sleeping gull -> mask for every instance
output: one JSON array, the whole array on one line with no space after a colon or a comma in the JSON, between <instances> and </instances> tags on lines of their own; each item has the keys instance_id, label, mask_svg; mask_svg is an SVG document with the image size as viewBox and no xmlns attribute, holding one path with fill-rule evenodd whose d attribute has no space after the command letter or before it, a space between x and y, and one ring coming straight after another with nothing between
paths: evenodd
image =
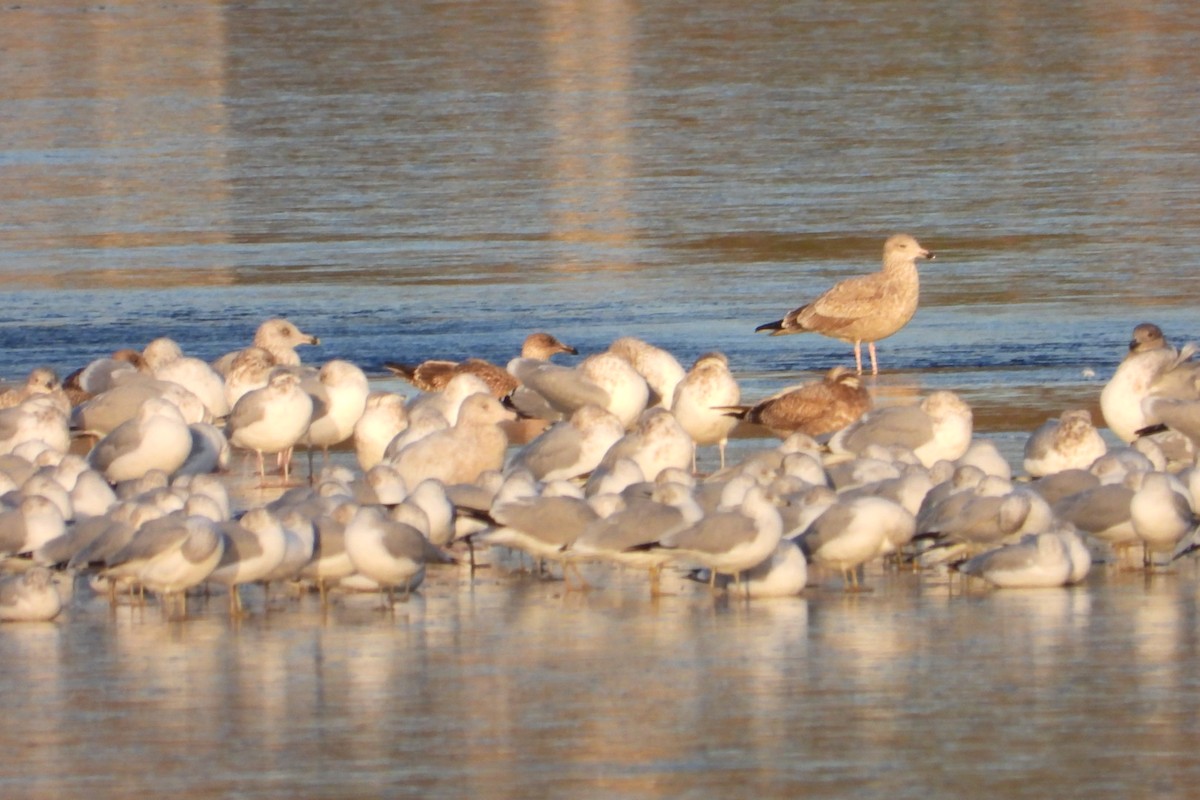
<instances>
[{"instance_id":1,"label":"sleeping gull","mask_svg":"<svg viewBox=\"0 0 1200 800\"><path fill-rule=\"evenodd\" d=\"M1026 472L1035 479L1067 469L1085 469L1107 452L1107 445L1093 424L1090 412L1085 409L1064 411L1058 419L1049 420L1037 428L1025 443L1023 465Z\"/></svg>"},{"instance_id":2,"label":"sleeping gull","mask_svg":"<svg viewBox=\"0 0 1200 800\"><path fill-rule=\"evenodd\" d=\"M454 375L464 373L475 374L487 384L494 397L502 398L512 393L518 385L517 379L503 368L481 359L473 358L460 362L441 360L429 360L416 365L410 365L397 362L385 362L384 366L393 373L425 392L441 391ZM522 345L520 358L546 362L554 355L560 353L577 354L577 349L563 343L548 333L536 332L527 336Z\"/></svg>"},{"instance_id":3,"label":"sleeping gull","mask_svg":"<svg viewBox=\"0 0 1200 800\"><path fill-rule=\"evenodd\" d=\"M774 434L782 438L796 432L817 436L835 432L854 422L871 408L871 398L858 376L845 367L835 366L821 380L786 389L753 405L737 406L731 405L724 411L731 416L764 426Z\"/></svg>"},{"instance_id":4,"label":"sleeping gull","mask_svg":"<svg viewBox=\"0 0 1200 800\"><path fill-rule=\"evenodd\" d=\"M446 485L473 482L485 471L502 468L508 444L507 436L499 423L512 419L512 413L489 393L476 393L464 400L455 425L432 433L406 446L389 458L390 462L399 472L406 486L415 487L425 479L436 478Z\"/></svg>"},{"instance_id":5,"label":"sleeping gull","mask_svg":"<svg viewBox=\"0 0 1200 800\"><path fill-rule=\"evenodd\" d=\"M612 446L625 435L624 426L614 415L596 405L585 405L574 412L569 419L555 423L517 452L509 462L509 468L527 469L536 480L546 481L579 477L592 472L600 463Z\"/></svg>"},{"instance_id":6,"label":"sleeping gull","mask_svg":"<svg viewBox=\"0 0 1200 800\"><path fill-rule=\"evenodd\" d=\"M971 443L973 424L972 409L957 395L947 390L939 390L928 395L919 405L899 405L875 409L833 436L829 443L830 451L836 454L862 454L870 445L899 446L912 451L925 467L930 467L939 460L955 461L965 454Z\"/></svg>"},{"instance_id":7,"label":"sleeping gull","mask_svg":"<svg viewBox=\"0 0 1200 800\"><path fill-rule=\"evenodd\" d=\"M772 335L813 332L854 344L857 372L862 373L861 345L864 341L868 343L873 375L878 373L875 342L894 334L904 327L916 313L919 297L919 278L915 260L935 258L933 253L921 247L915 238L906 234L896 234L886 240L883 250L883 265L881 271L872 274L850 278L836 284L815 300L788 313L783 319L759 326L755 331L770 331Z\"/></svg>"},{"instance_id":8,"label":"sleeping gull","mask_svg":"<svg viewBox=\"0 0 1200 800\"><path fill-rule=\"evenodd\" d=\"M647 405L661 405L671 409L676 386L685 377L685 371L673 355L667 351L634 337L626 336L613 341L608 348L608 352L621 356L643 377L653 394L648 400Z\"/></svg>"},{"instance_id":9,"label":"sleeping gull","mask_svg":"<svg viewBox=\"0 0 1200 800\"><path fill-rule=\"evenodd\" d=\"M53 573L44 567L34 567L22 573L10 575L0 578L0 621L48 621L59 615L62 608L62 599L55 585Z\"/></svg>"},{"instance_id":10,"label":"sleeping gull","mask_svg":"<svg viewBox=\"0 0 1200 800\"><path fill-rule=\"evenodd\" d=\"M637 464L646 480L654 481L663 470L674 468L685 470L690 469L693 463L694 443L672 412L660 406L654 406L643 412L632 429L610 447L599 464L606 469L620 459L628 458Z\"/></svg>"},{"instance_id":11,"label":"sleeping gull","mask_svg":"<svg viewBox=\"0 0 1200 800\"><path fill-rule=\"evenodd\" d=\"M301 440L309 449L310 475L312 470L312 447L321 447L327 464L329 448L350 439L353 435L355 426L364 413L369 390L368 379L360 368L346 360L332 360L325 363L313 377L302 379L301 387L313 398L313 407L310 425Z\"/></svg>"},{"instance_id":12,"label":"sleeping gull","mask_svg":"<svg viewBox=\"0 0 1200 800\"><path fill-rule=\"evenodd\" d=\"M353 435L356 456L360 469L367 471L380 462L389 443L404 430L408 427L408 417L404 404L405 398L401 395L389 392L376 391L368 394L363 414L355 425Z\"/></svg>"},{"instance_id":13,"label":"sleeping gull","mask_svg":"<svg viewBox=\"0 0 1200 800\"><path fill-rule=\"evenodd\" d=\"M649 386L640 373L622 356L609 352L591 355L573 368L524 359L514 359L507 367L523 384L512 394L512 402L523 413L531 415L545 414L545 418L557 420L568 416L580 407L590 404L600 406L616 416L626 428L630 427L646 407L650 396Z\"/></svg>"},{"instance_id":14,"label":"sleeping gull","mask_svg":"<svg viewBox=\"0 0 1200 800\"><path fill-rule=\"evenodd\" d=\"M776 507L763 487L751 484L738 504L729 503L723 508L707 514L694 524L662 537L656 544L640 545L637 549L662 549L668 551L678 560L692 561L710 569L710 588L715 590L717 574L731 575L739 586L742 574L761 563L773 553L782 536L782 520Z\"/></svg>"},{"instance_id":15,"label":"sleeping gull","mask_svg":"<svg viewBox=\"0 0 1200 800\"><path fill-rule=\"evenodd\" d=\"M1074 564L1066 542L1058 533L1044 532L1037 534L1029 534L1016 543L1008 544L973 557L959 564L956 569L963 574L979 577L1000 588L1039 588L1063 586L1072 581Z\"/></svg>"},{"instance_id":16,"label":"sleeping gull","mask_svg":"<svg viewBox=\"0 0 1200 800\"><path fill-rule=\"evenodd\" d=\"M742 574L742 585L747 596L754 598L787 597L799 594L807 586L807 562L799 547L792 541L784 540L779 543L774 551L763 562ZM704 584L709 581L708 569L698 569L688 576ZM726 576L718 576L717 587L726 588L731 579Z\"/></svg>"},{"instance_id":17,"label":"sleeping gull","mask_svg":"<svg viewBox=\"0 0 1200 800\"><path fill-rule=\"evenodd\" d=\"M734 419L721 410L740 402L740 388L729 368L728 359L720 352L710 352L700 356L687 373L676 385L673 398L669 406L683 428L691 437L697 448L714 444L718 446L720 468L724 468L726 447L729 435L737 423ZM693 472L696 466L696 460L693 454Z\"/></svg>"},{"instance_id":18,"label":"sleeping gull","mask_svg":"<svg viewBox=\"0 0 1200 800\"><path fill-rule=\"evenodd\" d=\"M624 508L590 523L582 534L569 545L570 557L582 560L603 559L620 565L648 569L650 573L652 593L657 593L658 577L661 567L674 557L670 551L656 548L643 550L644 545L650 544L697 523L703 516L703 511L695 501L688 486L671 481L655 485L650 497L634 497L627 499Z\"/></svg>"},{"instance_id":19,"label":"sleeping gull","mask_svg":"<svg viewBox=\"0 0 1200 800\"><path fill-rule=\"evenodd\" d=\"M391 519L380 506L361 506L344 528L344 544L346 553L357 572L378 584L381 591L386 590L389 604L394 604L394 589L403 587L405 599L424 580L426 541L419 531L410 525Z\"/></svg>"},{"instance_id":20,"label":"sleeping gull","mask_svg":"<svg viewBox=\"0 0 1200 800\"><path fill-rule=\"evenodd\" d=\"M97 442L88 456L88 463L113 483L140 478L153 469L171 474L185 463L192 449L192 434L179 409L167 399L152 397L143 402L135 417L123 423Z\"/></svg>"},{"instance_id":21,"label":"sleeping gull","mask_svg":"<svg viewBox=\"0 0 1200 800\"><path fill-rule=\"evenodd\" d=\"M857 575L858 569L867 562L896 549L912 537L915 525L912 515L896 503L877 497L866 496L840 500L832 505L795 540L810 563L835 568L842 574L846 591L857 591L861 588Z\"/></svg>"},{"instance_id":22,"label":"sleeping gull","mask_svg":"<svg viewBox=\"0 0 1200 800\"><path fill-rule=\"evenodd\" d=\"M171 338L161 337L150 342L142 351L143 368L149 371L154 378L179 384L197 396L213 418L221 418L229 413L230 405L227 399L224 379L207 363L197 358L185 356L179 345Z\"/></svg>"}]
</instances>

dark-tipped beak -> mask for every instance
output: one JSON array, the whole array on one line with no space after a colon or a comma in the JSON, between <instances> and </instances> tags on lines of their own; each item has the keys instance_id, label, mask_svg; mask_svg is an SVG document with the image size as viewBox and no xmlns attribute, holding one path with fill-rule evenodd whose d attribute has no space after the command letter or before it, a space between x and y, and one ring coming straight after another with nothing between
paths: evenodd
<instances>
[{"instance_id":1,"label":"dark-tipped beak","mask_svg":"<svg viewBox=\"0 0 1200 800\"><path fill-rule=\"evenodd\" d=\"M928 250L924 250L922 253L923 257L929 260L932 260L936 258L935 252Z\"/></svg>"},{"instance_id":2,"label":"dark-tipped beak","mask_svg":"<svg viewBox=\"0 0 1200 800\"><path fill-rule=\"evenodd\" d=\"M309 336L309 343L313 345L320 345L320 339L316 336Z\"/></svg>"}]
</instances>

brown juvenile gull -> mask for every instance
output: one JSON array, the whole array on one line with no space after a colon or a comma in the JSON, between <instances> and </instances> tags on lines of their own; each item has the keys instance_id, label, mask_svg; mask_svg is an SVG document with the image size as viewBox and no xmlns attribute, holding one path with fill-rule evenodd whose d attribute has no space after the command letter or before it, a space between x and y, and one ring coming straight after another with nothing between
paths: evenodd
<instances>
[{"instance_id":1,"label":"brown juvenile gull","mask_svg":"<svg viewBox=\"0 0 1200 800\"><path fill-rule=\"evenodd\" d=\"M504 368L478 358L471 358L461 362L445 360L428 360L416 365L409 365L396 362L385 362L384 366L393 373L425 392L441 391L454 376L463 373L473 374L485 381L494 397L502 398L512 393L518 386L518 380ZM557 353L578 354L577 349L563 343L548 333L536 332L526 337L522 346L521 357L546 362Z\"/></svg>"},{"instance_id":2,"label":"brown juvenile gull","mask_svg":"<svg viewBox=\"0 0 1200 800\"><path fill-rule=\"evenodd\" d=\"M917 309L919 297L919 278L916 263L917 258L932 259L934 254L920 246L915 238L906 234L895 234L884 243L882 269L877 273L849 278L836 284L815 300L788 313L783 319L758 326L755 331L768 331L773 335L813 332L854 344L857 372L862 373L861 344L867 341L872 365L872 374L878 374L875 342L896 333L908 323Z\"/></svg>"},{"instance_id":3,"label":"brown juvenile gull","mask_svg":"<svg viewBox=\"0 0 1200 800\"><path fill-rule=\"evenodd\" d=\"M796 432L817 436L838 431L853 423L872 407L871 397L857 375L844 366L834 366L821 380L786 389L753 405L724 407L725 414L764 426L777 436L784 438Z\"/></svg>"}]
</instances>

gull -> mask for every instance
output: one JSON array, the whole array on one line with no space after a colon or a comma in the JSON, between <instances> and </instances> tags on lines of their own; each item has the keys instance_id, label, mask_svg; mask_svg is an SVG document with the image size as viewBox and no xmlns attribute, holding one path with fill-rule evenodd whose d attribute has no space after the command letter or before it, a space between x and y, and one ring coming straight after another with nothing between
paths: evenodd
<instances>
[{"instance_id":1,"label":"gull","mask_svg":"<svg viewBox=\"0 0 1200 800\"><path fill-rule=\"evenodd\" d=\"M41 394L27 399L17 406L0 410L0 455L12 454L26 444L32 442L41 442L60 453L66 453L70 447L70 432L66 415L58 402L50 394Z\"/></svg>"},{"instance_id":2,"label":"gull","mask_svg":"<svg viewBox=\"0 0 1200 800\"><path fill-rule=\"evenodd\" d=\"M475 543L506 547L524 552L536 561L553 560L569 564L568 547L600 517L588 501L576 497L548 494L523 497L509 501L504 499L505 491L501 491L487 516L494 526L472 536ZM563 579L567 583L567 570L564 568Z\"/></svg>"},{"instance_id":3,"label":"gull","mask_svg":"<svg viewBox=\"0 0 1200 800\"><path fill-rule=\"evenodd\" d=\"M926 566L943 563L950 558L958 558L965 553L969 556L1015 539L1051 515L1040 515L1031 522L1030 517L1034 512L1036 503L1044 503L1040 496L1030 490L1009 490L999 494L987 488L993 478L988 478L974 491L955 494L936 508L936 513L923 516L920 521L920 538L934 538L937 542L936 549L922 554L921 563Z\"/></svg>"},{"instance_id":4,"label":"gull","mask_svg":"<svg viewBox=\"0 0 1200 800\"><path fill-rule=\"evenodd\" d=\"M589 356L573 368L523 359L514 359L507 367L523 384L510 396L514 406L524 413L548 413L546 418L559 419L568 416L581 407L588 404L600 406L616 416L626 428L631 426L648 404L650 389L642 375L623 357L610 351Z\"/></svg>"},{"instance_id":5,"label":"gull","mask_svg":"<svg viewBox=\"0 0 1200 800\"><path fill-rule=\"evenodd\" d=\"M160 337L150 342L142 351L142 368L149 371L156 380L168 381L181 385L199 398L213 418L223 417L229 413L230 405L227 399L224 379L207 363L199 359L185 356L178 343L167 337Z\"/></svg>"},{"instance_id":6,"label":"gull","mask_svg":"<svg viewBox=\"0 0 1200 800\"><path fill-rule=\"evenodd\" d=\"M66 533L66 523L61 510L52 500L40 495L32 494L22 497L15 508L0 508L0 555L14 555L34 551Z\"/></svg>"},{"instance_id":7,"label":"gull","mask_svg":"<svg viewBox=\"0 0 1200 800\"><path fill-rule=\"evenodd\" d=\"M633 498L626 501L624 508L608 516L595 519L568 546L568 557L580 559L603 559L623 566L649 569L652 593L657 593L659 572L664 564L673 558L672 551L645 547L699 522L704 515L686 485L671 482L655 486L649 498Z\"/></svg>"},{"instance_id":8,"label":"gull","mask_svg":"<svg viewBox=\"0 0 1200 800\"><path fill-rule=\"evenodd\" d=\"M260 324L254 335L252 346L260 348L270 353L276 365L283 366L298 366L302 363L295 349L299 345L320 345L318 337L304 333L294 324L284 318L271 318ZM241 351L233 351L219 358L213 365L217 372L223 375L227 373L233 361Z\"/></svg>"},{"instance_id":9,"label":"gull","mask_svg":"<svg viewBox=\"0 0 1200 800\"><path fill-rule=\"evenodd\" d=\"M31 397L39 395L51 394L62 389L57 373L51 367L37 367L30 371L23 385L0 392L0 409L15 407Z\"/></svg>"},{"instance_id":10,"label":"gull","mask_svg":"<svg viewBox=\"0 0 1200 800\"><path fill-rule=\"evenodd\" d=\"M710 352L700 356L681 380L677 382L669 407L697 447L713 445L718 446L720 468L724 468L727 439L738 421L722 411L740 402L740 388L729 368L728 359L720 352ZM692 469L696 469L696 460L693 454Z\"/></svg>"},{"instance_id":11,"label":"gull","mask_svg":"<svg viewBox=\"0 0 1200 800\"><path fill-rule=\"evenodd\" d=\"M344 544L346 553L355 569L387 591L389 606L394 604L394 589L403 587L405 599L422 582L425 574L426 541L419 531L410 525L389 518L380 506L361 506L344 528Z\"/></svg>"},{"instance_id":12,"label":"gull","mask_svg":"<svg viewBox=\"0 0 1200 800\"><path fill-rule=\"evenodd\" d=\"M164 596L164 609L168 609L170 599L203 582L218 565L224 549L224 539L216 523L203 516L188 516L178 512L148 522L139 527L127 544L105 559L106 566L102 574L114 581L134 581L146 589Z\"/></svg>"},{"instance_id":13,"label":"gull","mask_svg":"<svg viewBox=\"0 0 1200 800\"><path fill-rule=\"evenodd\" d=\"M1013 476L1012 466L995 442L990 439L974 438L970 443L965 453L953 462L943 462L950 468L965 465L973 465L982 470L985 474L999 477L1006 480L1011 480Z\"/></svg>"},{"instance_id":14,"label":"gull","mask_svg":"<svg viewBox=\"0 0 1200 800\"><path fill-rule=\"evenodd\" d=\"M1132 520L1131 505L1136 486L1142 481L1142 473L1133 473L1122 482L1104 484L1064 497L1052 505L1053 511L1059 519L1096 539L1109 545L1119 554L1139 542Z\"/></svg>"},{"instance_id":15,"label":"gull","mask_svg":"<svg viewBox=\"0 0 1200 800\"><path fill-rule=\"evenodd\" d=\"M266 386L272 372L277 365L274 357L267 350L252 346L236 353L224 374L225 396L230 410L242 396L248 392Z\"/></svg>"},{"instance_id":16,"label":"gull","mask_svg":"<svg viewBox=\"0 0 1200 800\"><path fill-rule=\"evenodd\" d=\"M856 421L871 408L871 397L863 385L859 376L843 366L834 366L821 380L785 389L753 405L731 405L723 410L731 416L764 426L781 439L798 432L813 436L820 436L838 431Z\"/></svg>"},{"instance_id":17,"label":"gull","mask_svg":"<svg viewBox=\"0 0 1200 800\"><path fill-rule=\"evenodd\" d=\"M793 542L785 540L779 543L771 554L761 563L742 574L742 585L747 596L753 598L786 597L800 594L807 585L807 562L799 547ZM688 576L705 584L709 581L708 570L698 569ZM717 587L726 588L730 578L718 576Z\"/></svg>"},{"instance_id":18,"label":"gull","mask_svg":"<svg viewBox=\"0 0 1200 800\"><path fill-rule=\"evenodd\" d=\"M356 492L356 497L360 503L365 503L392 506L403 502L408 494L408 489L398 470L389 463L380 463L365 472Z\"/></svg>"},{"instance_id":19,"label":"gull","mask_svg":"<svg viewBox=\"0 0 1200 800\"><path fill-rule=\"evenodd\" d=\"M188 456L184 463L172 473L176 476L214 473L228 466L230 449L228 440L223 432L212 424L200 422L188 425L192 443Z\"/></svg>"},{"instance_id":20,"label":"gull","mask_svg":"<svg viewBox=\"0 0 1200 800\"><path fill-rule=\"evenodd\" d=\"M1094 488L1100 485L1101 481L1099 477L1089 470L1076 468L1058 471L1046 475L1031 482L1029 486L1053 506L1060 500L1071 495Z\"/></svg>"},{"instance_id":21,"label":"gull","mask_svg":"<svg viewBox=\"0 0 1200 800\"><path fill-rule=\"evenodd\" d=\"M371 392L367 398L363 414L355 425L353 435L357 463L362 470L367 471L382 461L386 449L391 441L408 427L408 417L404 404L405 398L401 395L389 392Z\"/></svg>"},{"instance_id":22,"label":"gull","mask_svg":"<svg viewBox=\"0 0 1200 800\"><path fill-rule=\"evenodd\" d=\"M669 551L676 559L696 562L710 570L710 589L715 591L717 574L733 575L736 584L740 584L742 574L761 563L770 556L780 542L782 534L782 520L776 507L763 487L751 484L740 502L709 513L692 525L663 537L657 543L639 546L643 549L659 548Z\"/></svg>"},{"instance_id":23,"label":"gull","mask_svg":"<svg viewBox=\"0 0 1200 800\"><path fill-rule=\"evenodd\" d=\"M355 573L356 568L345 548L345 526L357 514L359 507L355 502L343 501L330 504L312 518L316 533L312 558L300 571L301 577L316 584L324 607L328 598L327 587Z\"/></svg>"},{"instance_id":24,"label":"gull","mask_svg":"<svg viewBox=\"0 0 1200 800\"><path fill-rule=\"evenodd\" d=\"M812 332L854 344L857 373L862 373L861 344L868 343L873 375L878 373L875 342L894 334L904 327L916 313L919 297L919 277L915 260L935 258L933 253L921 247L915 238L906 234L895 234L884 243L882 268L879 272L847 279L836 284L815 300L788 313L783 319L759 326L755 331L770 331L772 335Z\"/></svg>"},{"instance_id":25,"label":"gull","mask_svg":"<svg viewBox=\"0 0 1200 800\"><path fill-rule=\"evenodd\" d=\"M1090 412L1085 409L1064 411L1059 418L1049 420L1037 428L1025 443L1023 467L1032 478L1038 478L1067 469L1085 469L1107 452L1107 446L1103 438L1093 424Z\"/></svg>"},{"instance_id":26,"label":"gull","mask_svg":"<svg viewBox=\"0 0 1200 800\"><path fill-rule=\"evenodd\" d=\"M102 473L111 484L141 478L154 469L169 474L180 468L187 460L192 450L192 433L177 406L162 397L151 397L143 402L135 417L123 423L97 442L88 455L88 465Z\"/></svg>"},{"instance_id":27,"label":"gull","mask_svg":"<svg viewBox=\"0 0 1200 800\"><path fill-rule=\"evenodd\" d=\"M408 365L396 362L384 362L385 368L425 392L440 392L455 375L465 373L472 374L482 379L496 398L502 398L512 393L519 384L517 378L503 368L482 359L472 358L461 362L442 360L429 360L416 365ZM577 350L545 332L535 332L526 337L521 348L520 358L536 361L549 361L552 356L559 353L578 354Z\"/></svg>"},{"instance_id":28,"label":"gull","mask_svg":"<svg viewBox=\"0 0 1200 800\"><path fill-rule=\"evenodd\" d=\"M485 471L501 469L508 444L507 436L499 423L512 419L513 414L489 393L477 393L464 399L456 425L437 431L408 445L390 457L390 462L399 472L406 486L414 487L425 479L436 478L446 485L474 482Z\"/></svg>"},{"instance_id":29,"label":"gull","mask_svg":"<svg viewBox=\"0 0 1200 800\"><path fill-rule=\"evenodd\" d=\"M0 579L0 621L48 621L54 619L62 610L62 598L55 585L53 573L44 567L33 567L21 573L9 575Z\"/></svg>"},{"instance_id":30,"label":"gull","mask_svg":"<svg viewBox=\"0 0 1200 800\"><path fill-rule=\"evenodd\" d=\"M224 522L220 527L224 542L223 553L216 566L207 578L207 582L223 584L228 588L230 599L230 616L236 616L244 612L238 587L242 584L262 581L283 562L287 546L287 537L277 516L264 506L248 510L239 520Z\"/></svg>"},{"instance_id":31,"label":"gull","mask_svg":"<svg viewBox=\"0 0 1200 800\"><path fill-rule=\"evenodd\" d=\"M256 451L260 479L265 480L264 453L285 454L300 440L308 428L312 413L312 399L300 386L300 377L290 372L281 370L274 373L266 387L249 392L239 399L230 414L226 429L229 442L232 446ZM284 483L289 480L289 459L283 458L281 465Z\"/></svg>"},{"instance_id":32,"label":"gull","mask_svg":"<svg viewBox=\"0 0 1200 800\"><path fill-rule=\"evenodd\" d=\"M406 403L406 412L409 418L410 429L415 426L416 419L427 411L435 411L450 425L455 424L464 401L473 394L491 394L487 384L477 376L469 373L461 373L452 377L441 391L421 393Z\"/></svg>"},{"instance_id":33,"label":"gull","mask_svg":"<svg viewBox=\"0 0 1200 800\"><path fill-rule=\"evenodd\" d=\"M115 351L111 357L104 357L96 359L67 376L63 381L63 388L72 399L73 405L77 405L116 386L117 378L138 375L142 360L140 351L126 348Z\"/></svg>"},{"instance_id":34,"label":"gull","mask_svg":"<svg viewBox=\"0 0 1200 800\"><path fill-rule=\"evenodd\" d=\"M313 407L309 426L300 441L309 447L310 475L312 471L312 447L322 447L327 464L329 448L348 440L353 436L355 426L365 412L367 398L370 392L367 377L359 367L345 360L332 360L325 363L313 377L302 379L301 386L312 398Z\"/></svg>"},{"instance_id":35,"label":"gull","mask_svg":"<svg viewBox=\"0 0 1200 800\"><path fill-rule=\"evenodd\" d=\"M639 418L634 427L610 447L599 466L608 468L618 460L628 458L637 464L646 480L653 480L665 469L690 469L693 459L694 443L672 412L660 406L655 406L647 409Z\"/></svg>"},{"instance_id":36,"label":"gull","mask_svg":"<svg viewBox=\"0 0 1200 800\"><path fill-rule=\"evenodd\" d=\"M1145 417L1144 401L1151 397L1173 400L1196 400L1200 395L1196 382L1200 366L1191 360L1197 348L1194 344L1187 344L1179 352L1168 344L1160 328L1150 323L1142 323L1135 328L1129 351L1100 394L1100 405L1105 422L1117 437L1126 442L1132 442L1138 435L1138 431L1153 423Z\"/></svg>"},{"instance_id":37,"label":"gull","mask_svg":"<svg viewBox=\"0 0 1200 800\"><path fill-rule=\"evenodd\" d=\"M160 398L168 400L177 406L187 423L212 421L204 404L194 393L184 387L171 381L163 381L137 373L132 373L108 390L95 396L70 411L70 425L73 430L99 437L106 435L123 423L135 417L142 404L150 398Z\"/></svg>"},{"instance_id":38,"label":"gull","mask_svg":"<svg viewBox=\"0 0 1200 800\"><path fill-rule=\"evenodd\" d=\"M1143 547L1143 566L1148 569L1153 566L1153 553L1158 552L1173 552L1178 544L1195 528L1198 520L1192 508L1186 488L1173 476L1165 472L1151 471L1143 475L1141 484L1131 497L1129 509L1133 530Z\"/></svg>"},{"instance_id":39,"label":"gull","mask_svg":"<svg viewBox=\"0 0 1200 800\"><path fill-rule=\"evenodd\" d=\"M1074 564L1069 550L1061 535L1053 532L1045 532L1037 534L1029 534L1016 543L1005 545L973 557L957 565L956 569L963 574L979 577L1000 588L1038 588L1063 586L1070 582L1074 574Z\"/></svg>"},{"instance_id":40,"label":"gull","mask_svg":"<svg viewBox=\"0 0 1200 800\"><path fill-rule=\"evenodd\" d=\"M522 448L510 460L507 468L528 470L536 480L548 481L583 476L595 470L612 446L625 435L624 425L612 414L596 405L585 405L573 412L569 419L554 423Z\"/></svg>"},{"instance_id":41,"label":"gull","mask_svg":"<svg viewBox=\"0 0 1200 800\"><path fill-rule=\"evenodd\" d=\"M887 447L897 445L912 451L924 466L930 467L939 460L954 461L966 453L971 443L973 416L970 407L954 392L939 390L930 394L918 405L900 405L874 409L849 426L836 433L829 442L829 450L836 454L862 454L872 443Z\"/></svg>"},{"instance_id":42,"label":"gull","mask_svg":"<svg viewBox=\"0 0 1200 800\"><path fill-rule=\"evenodd\" d=\"M312 560L316 541L316 528L312 520L298 507L288 507L276 513L284 533L285 541L284 554L279 564L260 578L264 585L269 602L269 587L272 582L297 580L300 576L301 570Z\"/></svg>"},{"instance_id":43,"label":"gull","mask_svg":"<svg viewBox=\"0 0 1200 800\"><path fill-rule=\"evenodd\" d=\"M661 405L671 409L676 387L685 376L684 370L674 356L667 351L632 336L626 336L613 341L607 351L623 358L643 377L652 393L646 405Z\"/></svg>"},{"instance_id":44,"label":"gull","mask_svg":"<svg viewBox=\"0 0 1200 800\"><path fill-rule=\"evenodd\" d=\"M843 576L845 589L856 592L861 589L857 574L859 567L876 558L896 549L912 537L915 525L912 515L896 503L877 497L857 497L834 503L795 540L810 563L838 569Z\"/></svg>"}]
</instances>

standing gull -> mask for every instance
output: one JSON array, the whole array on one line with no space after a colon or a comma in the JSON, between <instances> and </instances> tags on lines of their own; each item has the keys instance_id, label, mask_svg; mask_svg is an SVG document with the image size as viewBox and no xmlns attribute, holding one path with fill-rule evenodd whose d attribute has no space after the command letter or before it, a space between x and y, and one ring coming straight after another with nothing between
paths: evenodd
<instances>
[{"instance_id":1,"label":"standing gull","mask_svg":"<svg viewBox=\"0 0 1200 800\"><path fill-rule=\"evenodd\" d=\"M279 371L274 373L266 387L249 392L239 399L231 412L226 429L229 443L234 446L253 450L257 453L259 476L265 481L264 453L283 453L293 447L307 431L312 413L312 399L300 386L300 378L291 372ZM287 460L281 464L284 483L289 479Z\"/></svg>"},{"instance_id":2,"label":"standing gull","mask_svg":"<svg viewBox=\"0 0 1200 800\"><path fill-rule=\"evenodd\" d=\"M710 352L699 357L685 376L676 385L670 407L682 427L692 438L696 447L714 444L718 445L720 468L725 468L725 455L727 440L736 423L736 419L724 413L723 408L738 403L740 399L740 387L730 371L727 358L720 352ZM693 472L696 467L696 459L693 453Z\"/></svg>"},{"instance_id":3,"label":"standing gull","mask_svg":"<svg viewBox=\"0 0 1200 800\"><path fill-rule=\"evenodd\" d=\"M861 346L864 341L868 343L873 375L878 373L875 342L896 333L910 321L917 309L919 298L919 278L915 260L935 258L933 253L921 247L915 238L906 234L896 234L886 240L883 250L883 265L879 272L847 279L836 284L815 300L788 313L783 319L756 327L756 331L768 331L773 335L813 332L854 344L857 372L862 373Z\"/></svg>"}]
</instances>

